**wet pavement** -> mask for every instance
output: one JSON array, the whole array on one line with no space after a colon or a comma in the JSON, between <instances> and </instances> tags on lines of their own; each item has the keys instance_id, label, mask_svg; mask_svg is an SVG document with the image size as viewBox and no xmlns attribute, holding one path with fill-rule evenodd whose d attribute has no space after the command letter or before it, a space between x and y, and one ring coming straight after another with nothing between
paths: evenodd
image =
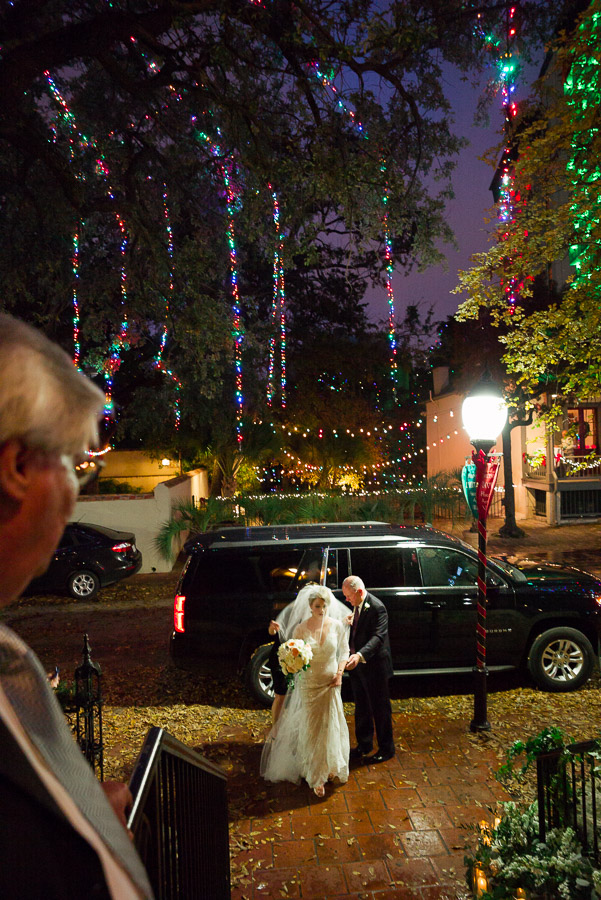
<instances>
[{"instance_id":1,"label":"wet pavement","mask_svg":"<svg viewBox=\"0 0 601 900\"><path fill-rule=\"evenodd\" d=\"M243 775L230 774L230 796L243 799L243 803L230 803L231 835L232 900L258 900L262 898L311 898L315 900L464 900L472 896L465 882L464 853L475 844L474 826L483 821L492 822L496 802L508 798L492 775L498 764L495 752L466 729L465 721L438 715L435 721L411 712L394 712L393 719L398 751L394 759L382 764L353 766L347 784L327 784L325 798L319 800L305 784L267 784L256 777L261 747L246 762ZM228 735L241 743L247 743L244 734Z\"/></svg>"},{"instance_id":2,"label":"wet pavement","mask_svg":"<svg viewBox=\"0 0 601 900\"><path fill-rule=\"evenodd\" d=\"M501 537L498 532L504 523L502 519L489 519L487 523L488 538L487 543L487 553L492 556L500 555L522 559L526 558L536 561L546 561L558 564L575 566L601 576L601 523L588 524L584 522L578 524L549 527L543 520L531 519L517 524L526 532L525 537L513 539ZM461 527L454 527L451 532L477 548L477 534ZM442 522L437 522L435 526L447 531Z\"/></svg>"}]
</instances>

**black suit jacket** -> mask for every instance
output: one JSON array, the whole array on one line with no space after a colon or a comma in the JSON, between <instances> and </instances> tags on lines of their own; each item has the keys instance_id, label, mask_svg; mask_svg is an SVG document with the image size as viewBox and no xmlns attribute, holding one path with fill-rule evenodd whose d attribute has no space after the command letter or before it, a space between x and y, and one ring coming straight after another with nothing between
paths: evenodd
<instances>
[{"instance_id":1,"label":"black suit jacket","mask_svg":"<svg viewBox=\"0 0 601 900\"><path fill-rule=\"evenodd\" d=\"M359 663L358 669L363 665L370 666L380 666L390 677L393 673L393 666L388 631L388 615L384 604L370 593L366 593L355 634L355 650L363 656L365 663Z\"/></svg>"}]
</instances>

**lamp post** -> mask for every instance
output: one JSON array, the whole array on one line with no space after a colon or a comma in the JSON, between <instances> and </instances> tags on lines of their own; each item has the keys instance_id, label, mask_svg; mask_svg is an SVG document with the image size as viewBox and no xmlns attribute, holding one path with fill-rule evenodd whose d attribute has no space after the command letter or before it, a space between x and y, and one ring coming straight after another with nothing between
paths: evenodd
<instances>
[{"instance_id":1,"label":"lamp post","mask_svg":"<svg viewBox=\"0 0 601 900\"><path fill-rule=\"evenodd\" d=\"M486 649L487 629L486 620L487 608L486 585L486 521L499 466L499 457L488 456L505 424L507 417L507 409L502 395L486 370L479 382L463 401L462 410L463 425L475 450L471 457L476 468L476 496L478 519L478 598L476 636L477 653L476 658L474 692L474 716L470 726L470 731L489 731L491 726L487 719L487 682Z\"/></svg>"}]
</instances>

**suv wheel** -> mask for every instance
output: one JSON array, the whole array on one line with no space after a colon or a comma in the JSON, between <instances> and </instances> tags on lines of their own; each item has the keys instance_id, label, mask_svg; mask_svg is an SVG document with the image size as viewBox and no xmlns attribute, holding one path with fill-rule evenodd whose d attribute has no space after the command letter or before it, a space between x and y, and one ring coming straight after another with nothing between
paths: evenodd
<instances>
[{"instance_id":1,"label":"suv wheel","mask_svg":"<svg viewBox=\"0 0 601 900\"><path fill-rule=\"evenodd\" d=\"M269 707L273 704L274 694L272 676L271 670L268 664L269 657L272 647L271 643L259 647L252 656L248 664L246 671L246 684L252 695L261 703L265 706Z\"/></svg>"},{"instance_id":2,"label":"suv wheel","mask_svg":"<svg viewBox=\"0 0 601 900\"><path fill-rule=\"evenodd\" d=\"M100 587L100 583L98 578L93 572L87 571L83 571L72 574L68 579L67 588L70 595L76 599L91 599L95 597Z\"/></svg>"},{"instance_id":3,"label":"suv wheel","mask_svg":"<svg viewBox=\"0 0 601 900\"><path fill-rule=\"evenodd\" d=\"M566 692L577 689L588 680L592 672L594 661L594 653L591 644L585 635L575 629L567 627L557 627L544 632L536 638L531 647L528 659L528 669L535 683L543 689L554 692Z\"/></svg>"}]
</instances>

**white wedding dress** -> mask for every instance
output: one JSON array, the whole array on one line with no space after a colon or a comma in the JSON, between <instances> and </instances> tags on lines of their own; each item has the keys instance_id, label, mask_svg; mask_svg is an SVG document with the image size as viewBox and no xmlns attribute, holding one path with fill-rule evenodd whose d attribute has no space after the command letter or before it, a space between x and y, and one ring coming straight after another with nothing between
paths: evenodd
<instances>
[{"instance_id":1,"label":"white wedding dress","mask_svg":"<svg viewBox=\"0 0 601 900\"><path fill-rule=\"evenodd\" d=\"M303 777L311 788L322 785L331 777L345 783L348 779L349 733L342 704L340 687L331 687L340 662L349 657L348 624L329 618L325 622L320 639L314 638L304 622L294 630L294 637L302 639L310 644L313 654L309 669L295 676L294 689L288 689L286 703L278 721L270 733L261 758L261 774L266 780L274 782L285 781L298 783Z\"/></svg>"}]
</instances>

